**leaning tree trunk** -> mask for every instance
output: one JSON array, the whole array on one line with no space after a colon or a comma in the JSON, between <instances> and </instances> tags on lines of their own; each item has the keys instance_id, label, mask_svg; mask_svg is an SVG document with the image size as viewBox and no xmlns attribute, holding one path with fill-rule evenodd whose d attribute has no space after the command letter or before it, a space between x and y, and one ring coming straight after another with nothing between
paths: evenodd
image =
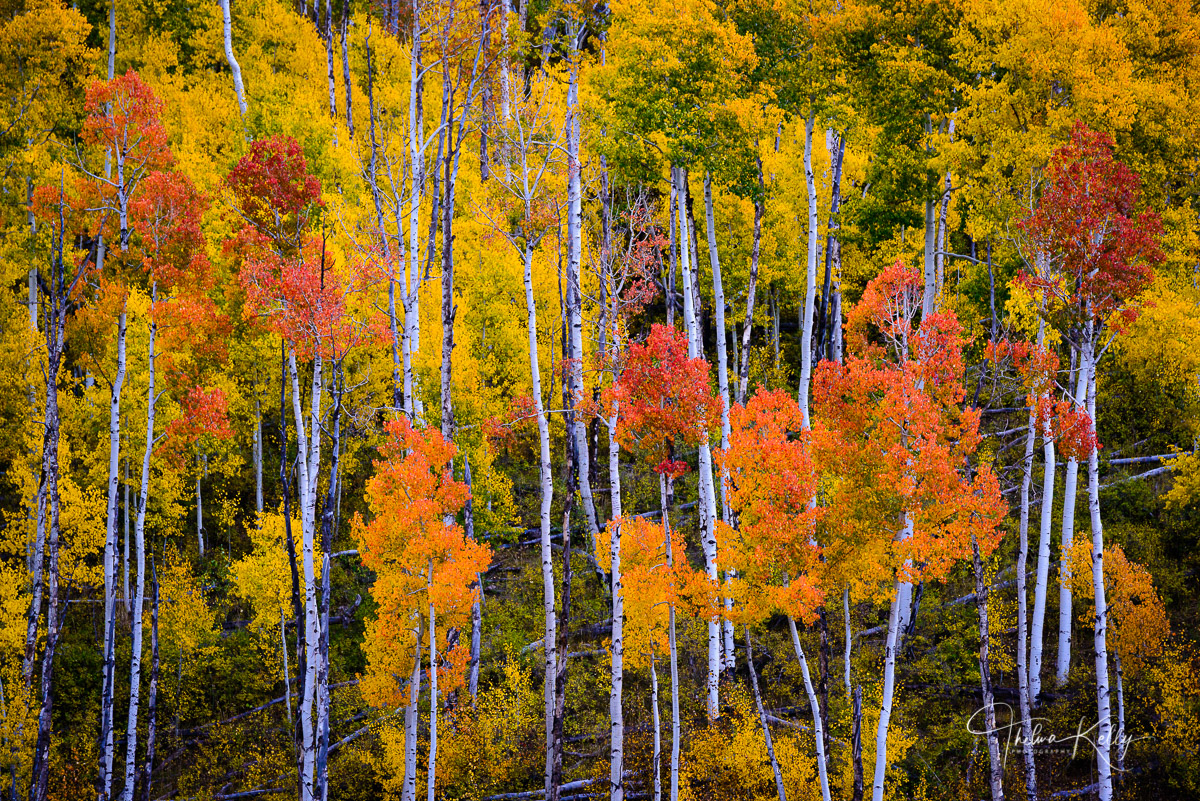
<instances>
[{"instance_id":1,"label":"leaning tree trunk","mask_svg":"<svg viewBox=\"0 0 1200 801\"><path fill-rule=\"evenodd\" d=\"M891 603L885 650L883 685L876 739L876 755L873 778L872 801L883 801L884 788L887 766L887 737L895 691L895 670L897 658L901 643L901 631L909 597L905 589L910 586L907 581L896 580L896 596ZM912 528L911 518L905 514L902 540L911 536Z\"/></svg>"},{"instance_id":2,"label":"leaning tree trunk","mask_svg":"<svg viewBox=\"0 0 1200 801\"><path fill-rule=\"evenodd\" d=\"M753 695L763 732L768 757L773 773L779 801L786 801L786 793L779 764L774 751L773 742L766 714L763 705L756 671L753 662L753 651L749 630L746 626L745 633L747 652L747 662ZM828 801L828 788L822 773L822 788L824 800ZM812 699L811 682L807 680L807 671L805 666L806 682L809 688L810 699ZM804 667L802 652L797 651L801 656L801 663ZM820 744L820 733L816 739ZM820 715L813 715L818 720ZM794 622L792 628L794 634Z\"/></svg>"},{"instance_id":3,"label":"leaning tree trunk","mask_svg":"<svg viewBox=\"0 0 1200 801\"><path fill-rule=\"evenodd\" d=\"M795 652L800 666L806 693L813 713L816 755L822 800L830 801L830 788L828 774L828 763L825 744L826 738L821 711L811 678L806 658L800 642L794 619L789 614L788 619L789 630Z\"/></svg>"},{"instance_id":4,"label":"leaning tree trunk","mask_svg":"<svg viewBox=\"0 0 1200 801\"><path fill-rule=\"evenodd\" d=\"M235 56L232 43L230 0L221 0L221 7L223 18L223 34L224 50L227 62L232 74L235 93L243 123L247 113L247 106L241 68Z\"/></svg>"}]
</instances>

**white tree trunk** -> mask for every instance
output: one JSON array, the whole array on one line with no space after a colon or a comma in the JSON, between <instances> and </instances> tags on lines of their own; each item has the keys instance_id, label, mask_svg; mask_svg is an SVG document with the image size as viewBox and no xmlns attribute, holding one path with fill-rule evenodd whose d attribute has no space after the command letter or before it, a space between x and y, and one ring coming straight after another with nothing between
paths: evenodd
<instances>
[{"instance_id":1,"label":"white tree trunk","mask_svg":"<svg viewBox=\"0 0 1200 801\"><path fill-rule=\"evenodd\" d=\"M827 759L824 746L825 738L820 708L807 663L799 638L794 619L789 616L788 621L789 631L794 649L801 668L805 689L813 715L814 725L814 737L822 801L830 801L830 792Z\"/></svg>"},{"instance_id":2,"label":"white tree trunk","mask_svg":"<svg viewBox=\"0 0 1200 801\"><path fill-rule=\"evenodd\" d=\"M545 774L545 790L548 798L552 781L553 727L555 708L555 681L558 659L556 630L555 591L550 522L553 491L551 464L549 427L545 416L538 353L536 308L533 294L532 273L533 249L527 242L524 252L524 281L526 305L528 341L531 369L531 386L537 420L539 439L539 477L541 492L541 500L539 516L540 550L543 586L544 636L543 642L544 664L544 714L546 755Z\"/></svg>"},{"instance_id":3,"label":"white tree trunk","mask_svg":"<svg viewBox=\"0 0 1200 801\"><path fill-rule=\"evenodd\" d=\"M263 450L261 405L257 395L257 387L256 387L255 410L254 456L255 476L255 492L256 510L260 515L264 510L263 483Z\"/></svg>"},{"instance_id":4,"label":"white tree trunk","mask_svg":"<svg viewBox=\"0 0 1200 801\"><path fill-rule=\"evenodd\" d=\"M851 680L851 659L853 636L851 622L850 591L848 584L843 591L844 629L844 642L843 665L844 682L848 700L852 700L853 696Z\"/></svg>"},{"instance_id":5,"label":"white tree trunk","mask_svg":"<svg viewBox=\"0 0 1200 801\"><path fill-rule=\"evenodd\" d=\"M580 53L575 46L579 37L573 26L568 26L568 34L572 41L567 102L567 136L568 215L567 220L568 272L567 305L569 336L570 378L573 408L582 402L585 389L583 375L584 352L583 347L582 272L582 199L580 149L581 124L578 94ZM590 456L588 446L587 425L583 415L575 414L574 421L578 488L590 535L594 538L599 530L590 478Z\"/></svg>"},{"instance_id":6,"label":"white tree trunk","mask_svg":"<svg viewBox=\"0 0 1200 801\"><path fill-rule=\"evenodd\" d=\"M801 370L798 401L801 409L804 429L810 429L809 399L813 359L812 346L815 305L818 246L818 210L815 180L812 163L813 137L815 118L810 115L805 123L804 167L807 193L807 249L804 310L801 331Z\"/></svg>"},{"instance_id":7,"label":"white tree trunk","mask_svg":"<svg viewBox=\"0 0 1200 801\"><path fill-rule=\"evenodd\" d=\"M405 771L402 792L402 801L416 801L416 785L419 709L422 657L422 620L418 613L414 649L414 665L409 681L409 700L405 710Z\"/></svg>"},{"instance_id":8,"label":"white tree trunk","mask_svg":"<svg viewBox=\"0 0 1200 801\"><path fill-rule=\"evenodd\" d=\"M244 120L247 113L247 106L241 69L233 51L231 25L230 0L221 0L221 7L223 18L223 38L225 55L233 78L235 92L241 116Z\"/></svg>"},{"instance_id":9,"label":"white tree trunk","mask_svg":"<svg viewBox=\"0 0 1200 801\"><path fill-rule=\"evenodd\" d=\"M670 801L678 801L679 793L680 747L680 708L679 704L680 690L678 667L678 653L676 637L676 611L673 599L668 606L668 629L669 659L672 687L671 711L672 719L672 737L670 771ZM663 526L668 569L673 567L673 555L671 544L667 478L660 474L660 495L663 514Z\"/></svg>"},{"instance_id":10,"label":"white tree trunk","mask_svg":"<svg viewBox=\"0 0 1200 801\"><path fill-rule=\"evenodd\" d=\"M883 688L876 740L876 753L872 789L872 801L883 801L884 785L887 767L887 736L895 690L895 673L896 659L900 644L901 608L906 600L902 591L903 582L897 582L896 596L891 605L885 651Z\"/></svg>"},{"instance_id":11,"label":"white tree trunk","mask_svg":"<svg viewBox=\"0 0 1200 801\"><path fill-rule=\"evenodd\" d=\"M1048 578L1051 552L1051 535L1056 459L1054 440L1047 420L1042 431L1044 472L1035 585L1034 606L1030 634L1029 688L1031 706L1036 706L1041 690L1041 677Z\"/></svg>"},{"instance_id":12,"label":"white tree trunk","mask_svg":"<svg viewBox=\"0 0 1200 801\"><path fill-rule=\"evenodd\" d=\"M1027 634L1028 620L1026 574L1027 566L1030 495L1037 430L1037 411L1035 407L1029 413L1022 469L1018 531L1018 549L1016 567L1017 607L1017 628L1016 661L1019 712L1022 741L1022 751L1026 791L1030 801L1037 801L1036 774L1032 745L1033 730L1030 715L1031 706L1029 687L1028 643ZM1039 331L1038 344L1042 342L1042 331Z\"/></svg>"},{"instance_id":13,"label":"white tree trunk","mask_svg":"<svg viewBox=\"0 0 1200 801\"><path fill-rule=\"evenodd\" d=\"M157 395L155 391L155 357L156 323L151 320L148 347L148 396L146 440L142 463L140 494L134 532L136 547L136 589L133 607L131 645L130 696L127 723L125 768L123 801L132 801L135 782L139 708L143 630L142 620L145 600L145 521L149 489L151 457L155 441L154 430ZM156 298L155 288L152 284L152 305Z\"/></svg>"},{"instance_id":14,"label":"white tree trunk","mask_svg":"<svg viewBox=\"0 0 1200 801\"><path fill-rule=\"evenodd\" d=\"M420 285L420 201L424 178L424 153L423 105L420 101L421 81L421 42L420 3L415 1L412 5L412 34L410 38L409 142L411 170L411 183L409 197L409 275L403 304L405 315L403 340L406 344L403 384L405 413L411 421L418 412L413 397L415 389L412 361L420 347L419 289Z\"/></svg>"},{"instance_id":15,"label":"white tree trunk","mask_svg":"<svg viewBox=\"0 0 1200 801\"><path fill-rule=\"evenodd\" d=\"M936 230L935 205L932 197L925 200L924 233L924 286L922 298L922 319L926 318L936 310L937 286L934 254L936 249Z\"/></svg>"},{"instance_id":16,"label":"white tree trunk","mask_svg":"<svg viewBox=\"0 0 1200 801\"><path fill-rule=\"evenodd\" d=\"M105 801L110 795L114 763L114 737L113 714L115 671L115 628L117 593L116 561L121 422L120 417L121 394L126 371L126 332L127 314L123 309L118 318L117 351L117 372L111 388L109 432L109 463L104 560L105 604L103 665L101 706L101 744L102 750L99 767L100 800Z\"/></svg>"},{"instance_id":17,"label":"white tree trunk","mask_svg":"<svg viewBox=\"0 0 1200 801\"><path fill-rule=\"evenodd\" d=\"M1097 755L1098 793L1100 801L1111 801L1113 793L1112 780L1111 747L1112 730L1108 660L1106 640L1108 611L1106 601L1103 562L1104 541L1099 498L1099 478L1098 449L1094 445L1088 459L1088 495L1092 534L1092 576L1095 604L1094 646L1098 720L1096 747ZM1096 419L1095 325L1089 322L1083 350L1082 368L1087 380L1087 410L1095 426Z\"/></svg>"},{"instance_id":18,"label":"white tree trunk","mask_svg":"<svg viewBox=\"0 0 1200 801\"><path fill-rule=\"evenodd\" d=\"M316 481L319 466L320 408L322 385L320 355L314 356L311 407L311 435L306 430L295 353L290 351L288 357L293 393L293 411L296 422L298 446L298 492L301 506L302 556L305 586L305 669L304 692L300 708L302 739L300 746L302 774L299 782L302 801L310 801L314 798L317 731L314 718L314 707L316 695L316 676L319 664L320 619L316 598L316 581L314 560Z\"/></svg>"},{"instance_id":19,"label":"white tree trunk","mask_svg":"<svg viewBox=\"0 0 1200 801\"><path fill-rule=\"evenodd\" d=\"M747 662L753 696L763 732L769 763L772 769L779 801L786 801L786 793L779 764L774 751L773 742L766 714L762 702L756 670L753 663L753 651L748 627L746 627ZM824 801L828 801L828 790L823 781ZM814 716L819 720L820 714L814 702ZM820 744L820 734L816 736Z\"/></svg>"},{"instance_id":20,"label":"white tree trunk","mask_svg":"<svg viewBox=\"0 0 1200 801\"><path fill-rule=\"evenodd\" d=\"M689 231L685 208L687 171L675 167L676 194L679 199L678 209L679 248L684 300L684 318L688 341L689 358L702 358L700 333L694 304L692 267L690 258ZM706 434L703 434L699 448L698 476L703 548L707 576L715 585L718 579L716 560L715 524L716 510L711 453ZM708 659L706 689L708 719L719 718L719 679L721 648L721 627L717 616L708 620Z\"/></svg>"},{"instance_id":21,"label":"white tree trunk","mask_svg":"<svg viewBox=\"0 0 1200 801\"><path fill-rule=\"evenodd\" d=\"M429 606L429 630L428 635L430 659L430 708L429 743L427 781L427 801L436 801L435 795L436 775L436 763L438 739L438 705L439 701L438 686L438 655L436 635L435 610L432 601ZM429 568L431 577L433 566L431 560Z\"/></svg>"},{"instance_id":22,"label":"white tree trunk","mask_svg":"<svg viewBox=\"0 0 1200 801\"><path fill-rule=\"evenodd\" d=\"M624 745L624 727L622 701L623 689L623 592L620 557L621 533L619 524L612 524L610 554L610 569L612 601L611 658L611 684L609 710L611 731L610 750L610 801L621 801L624 797L623 769Z\"/></svg>"},{"instance_id":23,"label":"white tree trunk","mask_svg":"<svg viewBox=\"0 0 1200 801\"><path fill-rule=\"evenodd\" d=\"M659 710L659 696L657 670L653 652L650 656L651 706L653 737L652 770L653 793L652 797L653 801L661 801L661 726Z\"/></svg>"},{"instance_id":24,"label":"white tree trunk","mask_svg":"<svg viewBox=\"0 0 1200 801\"><path fill-rule=\"evenodd\" d=\"M1060 688L1066 684L1070 666L1073 622L1071 580L1072 574L1070 560L1067 556L1073 544L1079 460L1071 456L1067 462L1065 470L1062 522L1060 546L1059 595L1058 648L1056 658L1056 683ZM1072 401L1078 408L1086 405L1087 378L1080 355L1074 374L1074 394Z\"/></svg>"},{"instance_id":25,"label":"white tree trunk","mask_svg":"<svg viewBox=\"0 0 1200 801\"><path fill-rule=\"evenodd\" d=\"M286 630L285 609L283 604L280 605L280 619L281 649L283 661L283 672L284 682L286 711L289 728L291 731L293 723L292 698L290 684L290 675L288 653L288 644L286 634Z\"/></svg>"},{"instance_id":26,"label":"white tree trunk","mask_svg":"<svg viewBox=\"0 0 1200 801\"><path fill-rule=\"evenodd\" d=\"M725 299L719 254L717 244L711 173L706 172L704 186L707 240L713 282L718 384L721 401L721 450L726 451L729 446L730 427L729 416L731 401L729 384L725 310ZM735 670L736 658L733 623L731 619L732 599L727 597L723 600L727 615L723 621L723 669L731 671ZM719 488L721 520L727 523L731 521L731 511L728 502L726 484L728 473L723 469ZM727 583L733 573L727 570L725 577Z\"/></svg>"},{"instance_id":27,"label":"white tree trunk","mask_svg":"<svg viewBox=\"0 0 1200 801\"><path fill-rule=\"evenodd\" d=\"M1117 709L1117 730L1114 742L1117 752L1117 772L1122 775L1125 770L1125 754L1126 750L1125 735L1125 708L1123 686L1123 670L1119 652L1115 650L1113 655L1114 659L1116 675Z\"/></svg>"},{"instance_id":28,"label":"white tree trunk","mask_svg":"<svg viewBox=\"0 0 1200 801\"><path fill-rule=\"evenodd\" d=\"M199 555L202 559L205 554L205 546L203 520L202 485L202 480L204 472L203 462L204 458L202 454L197 454L196 500L196 527L198 542L198 549Z\"/></svg>"}]
</instances>

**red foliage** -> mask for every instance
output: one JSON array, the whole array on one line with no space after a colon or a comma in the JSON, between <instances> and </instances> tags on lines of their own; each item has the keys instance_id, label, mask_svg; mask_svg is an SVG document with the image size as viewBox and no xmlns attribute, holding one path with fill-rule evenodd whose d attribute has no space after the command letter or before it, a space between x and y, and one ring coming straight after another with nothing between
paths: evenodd
<instances>
[{"instance_id":1,"label":"red foliage","mask_svg":"<svg viewBox=\"0 0 1200 801\"><path fill-rule=\"evenodd\" d=\"M245 222L285 251L299 250L305 240L310 213L314 208L322 206L320 180L308 172L306 159L300 144L290 137L277 136L253 142L249 154L240 159L227 176L226 181L234 197L234 204Z\"/></svg>"},{"instance_id":2,"label":"red foliage","mask_svg":"<svg viewBox=\"0 0 1200 801\"><path fill-rule=\"evenodd\" d=\"M163 108L162 102L134 70L108 81L93 81L86 91L85 110L87 116L80 136L86 143L108 150L132 169L137 171L167 168L173 160L168 144L167 134L159 119ZM118 183L130 180L132 175L114 177Z\"/></svg>"},{"instance_id":3,"label":"red foliage","mask_svg":"<svg viewBox=\"0 0 1200 801\"><path fill-rule=\"evenodd\" d=\"M666 463L671 442L675 440L695 444L719 413L719 401L713 396L708 377L708 365L703 358L688 359L686 336L675 328L655 324L645 344L632 343L626 352L624 368L616 384L606 392L605 402L611 409L615 404L620 414L617 432L618 439L625 447L642 452L650 464L656 464L668 470L677 470L676 465Z\"/></svg>"},{"instance_id":4,"label":"red foliage","mask_svg":"<svg viewBox=\"0 0 1200 801\"><path fill-rule=\"evenodd\" d=\"M373 317L361 323L348 311L347 300L350 295L361 292L374 275L370 269L353 270L348 285L328 266L322 242L312 239L297 258L282 258L268 251L247 259L241 272L241 283L247 295L246 314L267 316L273 329L296 348L298 355L307 358L318 352L324 358L340 359L353 347L380 341L386 334L379 319Z\"/></svg>"},{"instance_id":5,"label":"red foliage","mask_svg":"<svg viewBox=\"0 0 1200 801\"><path fill-rule=\"evenodd\" d=\"M228 399L220 388L208 390L193 385L180 399L181 415L166 426L166 441L163 448L177 465L182 465L186 456L202 439L209 438L227 440L234 436L228 417Z\"/></svg>"},{"instance_id":6,"label":"red foliage","mask_svg":"<svg viewBox=\"0 0 1200 801\"><path fill-rule=\"evenodd\" d=\"M142 182L138 196L130 205L130 217L139 236L144 265L153 280L165 289L183 287L190 291L204 291L212 287L213 279L205 250L205 242L200 223L209 201L183 173L155 171L149 174Z\"/></svg>"},{"instance_id":7,"label":"red foliage","mask_svg":"<svg viewBox=\"0 0 1200 801\"><path fill-rule=\"evenodd\" d=\"M1164 258L1156 240L1161 232L1161 219L1151 211L1136 212L1140 179L1136 173L1113 158L1111 137L1076 121L1068 142L1053 154L1047 173L1047 186L1035 212L1020 225L1035 251L1044 258L1035 258L1036 272L1023 274L1021 279L1044 298L1049 313L1065 314L1070 324L1083 325L1090 319L1100 324L1111 319L1116 327L1128 326L1137 316L1135 300L1153 280L1153 266Z\"/></svg>"},{"instance_id":8,"label":"red foliage","mask_svg":"<svg viewBox=\"0 0 1200 801\"><path fill-rule=\"evenodd\" d=\"M1063 400L1055 404L1051 421L1052 432L1061 453L1066 457L1080 460L1089 458L1093 448L1100 449L1095 432L1093 421L1086 411L1077 407L1069 401Z\"/></svg>"}]
</instances>

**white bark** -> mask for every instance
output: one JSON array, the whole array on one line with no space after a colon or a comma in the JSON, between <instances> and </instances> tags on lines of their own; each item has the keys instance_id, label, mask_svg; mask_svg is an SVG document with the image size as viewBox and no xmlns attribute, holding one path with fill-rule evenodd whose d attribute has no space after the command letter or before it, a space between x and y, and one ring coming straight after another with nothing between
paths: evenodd
<instances>
[{"instance_id":1,"label":"white bark","mask_svg":"<svg viewBox=\"0 0 1200 801\"><path fill-rule=\"evenodd\" d=\"M581 273L582 247L582 201L580 147L579 68L581 56L576 46L582 34L572 25L568 25L568 35L571 40L570 68L567 101L567 174L568 182L567 239L568 273L567 304L569 339L571 408L582 402L584 393L583 366L584 355L582 333L583 323ZM575 414L574 421L578 488L590 535L594 538L599 530L590 479L590 456L588 446L587 425L583 415Z\"/></svg>"},{"instance_id":2,"label":"white bark","mask_svg":"<svg viewBox=\"0 0 1200 801\"><path fill-rule=\"evenodd\" d=\"M131 488L129 477L128 456L123 463L124 488L123 533L122 570L123 574L122 585L122 596L127 615L132 616L132 601L129 590L130 584L130 518Z\"/></svg>"},{"instance_id":3,"label":"white bark","mask_svg":"<svg viewBox=\"0 0 1200 801\"><path fill-rule=\"evenodd\" d=\"M721 451L728 450L730 431L729 412L731 404L729 384L724 294L719 253L717 245L711 174L706 172L704 185L707 239L709 257L713 280L714 304L714 319L716 331L718 386L722 404L721 413ZM732 610L732 599L727 597L723 600L727 615L723 621L723 670L732 671L735 667L735 650L733 622L730 618ZM726 484L728 473L723 468L719 490L721 519L727 523L731 520L731 511L728 502ZM725 577L726 582L731 578L732 573L727 571Z\"/></svg>"},{"instance_id":4,"label":"white bark","mask_svg":"<svg viewBox=\"0 0 1200 801\"><path fill-rule=\"evenodd\" d=\"M1041 690L1041 677L1047 589L1051 550L1051 533L1055 475L1055 446L1048 419L1042 431L1044 472L1035 585L1034 606L1030 635L1029 688L1031 706L1036 706Z\"/></svg>"},{"instance_id":5,"label":"white bark","mask_svg":"<svg viewBox=\"0 0 1200 801\"><path fill-rule=\"evenodd\" d=\"M432 601L429 605L429 628L428 635L430 659L430 691L431 695L430 710L428 764L427 779L427 801L435 801L436 765L438 738L438 705L439 701L438 686L438 669L437 663L438 655L436 635L435 610ZM433 566L431 560L429 567L431 583Z\"/></svg>"},{"instance_id":6,"label":"white bark","mask_svg":"<svg viewBox=\"0 0 1200 801\"><path fill-rule=\"evenodd\" d=\"M1098 794L1100 801L1111 801L1113 795L1111 753L1112 729L1107 647L1106 643L1108 611L1106 601L1103 562L1104 541L1099 499L1099 478L1098 449L1094 444L1088 459L1088 496L1092 535L1092 576L1095 606L1094 647L1098 721L1096 747L1097 756ZM1096 417L1095 324L1089 321L1083 349L1082 369L1087 381L1087 410L1095 426Z\"/></svg>"},{"instance_id":7,"label":"white bark","mask_svg":"<svg viewBox=\"0 0 1200 801\"><path fill-rule=\"evenodd\" d=\"M1058 647L1056 661L1056 684L1060 687L1066 684L1070 666L1073 622L1071 581L1072 575L1070 560L1067 556L1070 552L1073 542L1079 460L1072 456L1067 462L1065 471L1060 552L1064 558L1060 558L1059 581L1059 612ZM1080 355L1080 362L1072 376L1074 387L1073 403L1078 407L1086 404L1087 379Z\"/></svg>"},{"instance_id":8,"label":"white bark","mask_svg":"<svg viewBox=\"0 0 1200 801\"><path fill-rule=\"evenodd\" d=\"M420 696L422 653L421 619L418 613L414 650L414 665L409 681L409 701L405 710L405 771L402 789L402 801L416 801L416 775L419 705Z\"/></svg>"},{"instance_id":9,"label":"white bark","mask_svg":"<svg viewBox=\"0 0 1200 801\"><path fill-rule=\"evenodd\" d=\"M611 684L609 710L611 731L610 750L610 801L621 801L624 797L623 769L624 745L624 727L622 701L623 689L623 593L620 558L621 532L619 523L613 523L610 541L610 569L612 601L611 658Z\"/></svg>"},{"instance_id":10,"label":"white bark","mask_svg":"<svg viewBox=\"0 0 1200 801\"><path fill-rule=\"evenodd\" d=\"M202 559L205 554L205 546L203 520L202 485L202 480L204 472L203 464L204 460L204 456L198 453L197 460L196 495L196 527L198 542L198 549L199 555Z\"/></svg>"},{"instance_id":11,"label":"white bark","mask_svg":"<svg viewBox=\"0 0 1200 801\"><path fill-rule=\"evenodd\" d=\"M680 710L679 701L680 691L678 667L678 653L676 637L676 614L675 605L672 599L668 606L668 629L669 659L672 687L671 714L672 718L672 737L670 771L670 801L678 801L679 792L680 744ZM673 554L671 543L667 480L666 476L660 475L660 494L663 513L663 525L668 568L673 567Z\"/></svg>"},{"instance_id":12,"label":"white bark","mask_svg":"<svg viewBox=\"0 0 1200 801\"><path fill-rule=\"evenodd\" d=\"M113 688L115 680L115 624L117 596L116 556L117 538L117 517L120 457L120 410L121 396L126 370L126 332L127 314L123 309L118 318L117 351L117 370L111 389L109 431L109 463L104 560L105 604L103 668L101 706L101 732L102 752L100 762L100 801L109 798L114 764Z\"/></svg>"},{"instance_id":13,"label":"white bark","mask_svg":"<svg viewBox=\"0 0 1200 801\"><path fill-rule=\"evenodd\" d=\"M1117 709L1117 730L1114 742L1117 752L1117 773L1124 773L1125 769L1124 763L1126 750L1125 735L1125 708L1123 686L1123 670L1119 651L1113 651L1116 675Z\"/></svg>"},{"instance_id":14,"label":"white bark","mask_svg":"<svg viewBox=\"0 0 1200 801\"><path fill-rule=\"evenodd\" d=\"M155 391L155 357L156 323L152 320L150 324L148 348L148 397L146 440L142 463L140 494L134 533L136 546L136 593L133 606L131 645L130 694L128 713L123 801L133 801L137 747L143 629L142 621L145 599L145 522L150 476L150 463L155 441L154 430L157 395ZM157 296L152 285L152 305Z\"/></svg>"},{"instance_id":15,"label":"white bark","mask_svg":"<svg viewBox=\"0 0 1200 801\"><path fill-rule=\"evenodd\" d=\"M286 634L285 609L283 604L280 605L280 619L281 649L283 660L283 670L286 708L287 718L289 727L291 731L293 718L292 703L290 684L290 674L288 656L288 644Z\"/></svg>"},{"instance_id":16,"label":"white bark","mask_svg":"<svg viewBox=\"0 0 1200 801\"><path fill-rule=\"evenodd\" d=\"M850 609L850 590L848 584L843 593L844 627L844 642L843 665L844 682L848 700L851 700L853 696L851 682L851 658L853 638Z\"/></svg>"},{"instance_id":17,"label":"white bark","mask_svg":"<svg viewBox=\"0 0 1200 801\"><path fill-rule=\"evenodd\" d=\"M546 753L545 788L548 798L552 781L553 725L555 709L555 680L558 659L556 630L555 591L550 522L553 489L551 467L549 427L545 416L538 353L536 309L532 281L533 246L527 243L524 252L524 279L528 340L531 369L531 386L537 420L539 439L539 477L541 492L539 520L541 562L543 585L544 637L543 643L544 663L544 712Z\"/></svg>"},{"instance_id":18,"label":"white bark","mask_svg":"<svg viewBox=\"0 0 1200 801\"><path fill-rule=\"evenodd\" d=\"M766 714L762 702L757 675L753 662L753 651L748 626L745 631L746 638L748 671L750 676L753 696L759 717L769 761L772 769L779 801L786 801L786 793L779 764L774 751L773 742ZM828 801L828 787L823 780L822 785L824 800ZM819 712L814 701L813 708L815 717L819 720ZM817 739L820 744L819 733Z\"/></svg>"},{"instance_id":19,"label":"white bark","mask_svg":"<svg viewBox=\"0 0 1200 801\"><path fill-rule=\"evenodd\" d=\"M889 618L884 665L884 677L880 710L876 740L876 757L873 776L872 801L883 801L884 784L887 765L887 736L895 690L895 670L897 654L900 648L902 619L908 599L908 593L903 590L909 586L906 582L896 581L896 596L892 603ZM905 523L905 531L911 533L911 524L906 516Z\"/></svg>"},{"instance_id":20,"label":"white bark","mask_svg":"<svg viewBox=\"0 0 1200 801\"><path fill-rule=\"evenodd\" d=\"M254 455L255 479L255 492L256 510L260 515L264 510L263 483L263 450L261 405L257 395L257 387L256 387L255 410Z\"/></svg>"},{"instance_id":21,"label":"white bark","mask_svg":"<svg viewBox=\"0 0 1200 801\"><path fill-rule=\"evenodd\" d=\"M299 782L302 801L310 801L314 798L317 731L314 718L314 705L316 698L316 676L319 664L320 621L316 595L316 583L314 559L316 484L320 453L320 408L322 388L321 357L314 356L311 402L311 435L306 429L295 354L292 350L288 355L298 445L298 492L301 506L302 556L305 586L305 671L304 692L300 708L302 739L300 747L302 775Z\"/></svg>"},{"instance_id":22,"label":"white bark","mask_svg":"<svg viewBox=\"0 0 1200 801\"><path fill-rule=\"evenodd\" d=\"M694 303L692 266L690 258L689 231L685 210L686 184L686 170L675 167L674 176L677 185L679 244L684 301L684 318L688 341L689 358L702 358L701 339ZM699 444L698 474L703 547L706 573L715 586L718 580L716 560L715 524L716 510L711 453L706 433ZM709 719L719 718L719 679L721 648L721 627L717 616L708 620L708 659L706 689L706 702Z\"/></svg>"},{"instance_id":23,"label":"white bark","mask_svg":"<svg viewBox=\"0 0 1200 801\"><path fill-rule=\"evenodd\" d=\"M420 285L420 200L424 179L423 155L425 146L422 113L423 105L420 101L421 53L420 2L412 2L412 33L410 41L409 142L412 174L409 201L409 274L404 300L404 395L405 413L411 421L416 413L413 396L415 387L412 360L420 347L419 289Z\"/></svg>"},{"instance_id":24,"label":"white bark","mask_svg":"<svg viewBox=\"0 0 1200 801\"><path fill-rule=\"evenodd\" d=\"M830 801L830 791L827 760L824 744L825 738L820 708L814 688L805 656L799 638L794 619L789 616L788 621L789 630L794 650L800 665L806 693L813 713L816 754L822 801Z\"/></svg>"},{"instance_id":25,"label":"white bark","mask_svg":"<svg viewBox=\"0 0 1200 801\"><path fill-rule=\"evenodd\" d=\"M223 19L223 39L225 56L232 74L235 92L241 116L244 120L247 113L247 106L241 68L235 56L232 43L230 0L220 0Z\"/></svg>"},{"instance_id":26,"label":"white bark","mask_svg":"<svg viewBox=\"0 0 1200 801\"><path fill-rule=\"evenodd\" d=\"M1029 673L1027 628L1028 624L1028 605L1026 579L1030 501L1030 495L1037 430L1037 411L1035 407L1029 412L1025 447L1022 465L1022 482L1020 492L1018 547L1016 567L1017 617L1016 667L1017 673L1019 715L1022 740L1022 753L1026 791L1031 801L1037 801L1036 775L1032 744L1033 732L1030 711ZM1038 346L1042 345L1043 331L1039 328Z\"/></svg>"},{"instance_id":27,"label":"white bark","mask_svg":"<svg viewBox=\"0 0 1200 801\"><path fill-rule=\"evenodd\" d=\"M652 770L653 792L652 801L661 801L661 726L659 710L659 696L656 663L652 652L650 656L651 707L653 734Z\"/></svg>"},{"instance_id":28,"label":"white bark","mask_svg":"<svg viewBox=\"0 0 1200 801\"><path fill-rule=\"evenodd\" d=\"M804 167L807 192L807 235L806 286L801 334L801 371L798 401L801 409L803 425L806 430L811 427L810 420L809 400L813 358L812 346L815 305L818 246L818 211L815 181L812 163L813 137L815 118L810 115L805 123Z\"/></svg>"}]
</instances>

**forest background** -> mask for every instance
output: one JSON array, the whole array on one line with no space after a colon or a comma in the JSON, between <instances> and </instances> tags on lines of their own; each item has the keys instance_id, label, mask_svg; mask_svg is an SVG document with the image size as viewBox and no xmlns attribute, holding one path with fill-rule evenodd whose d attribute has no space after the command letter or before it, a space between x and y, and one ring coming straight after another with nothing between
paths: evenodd
<instances>
[{"instance_id":1,"label":"forest background","mask_svg":"<svg viewBox=\"0 0 1200 801\"><path fill-rule=\"evenodd\" d=\"M15 799L619 799L1178 798L1200 795L1200 659L1196 644L1200 386L1196 119L1200 119L1200 12L1187 2L648 0L596 3L429 0L237 2L11 0L0 4L0 271L0 794Z\"/></svg>"}]
</instances>

